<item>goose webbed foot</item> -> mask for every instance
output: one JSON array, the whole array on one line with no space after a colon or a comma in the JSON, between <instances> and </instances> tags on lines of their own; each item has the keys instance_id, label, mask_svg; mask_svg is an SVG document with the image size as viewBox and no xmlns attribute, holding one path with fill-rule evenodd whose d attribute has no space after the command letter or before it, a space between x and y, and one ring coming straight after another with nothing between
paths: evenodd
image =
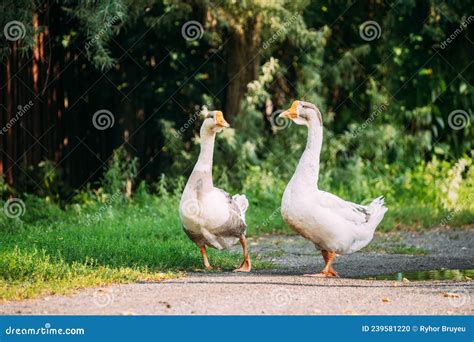
<instances>
[{"instance_id":1,"label":"goose webbed foot","mask_svg":"<svg viewBox=\"0 0 474 342\"><path fill-rule=\"evenodd\" d=\"M251 271L251 267L250 260L246 261L244 261L239 268L236 269L232 272L249 272Z\"/></svg>"},{"instance_id":2,"label":"goose webbed foot","mask_svg":"<svg viewBox=\"0 0 474 342\"><path fill-rule=\"evenodd\" d=\"M242 246L244 259L242 263L239 268L236 269L232 272L250 272L251 270L251 262L249 254L248 255L247 244L246 239L244 235L242 235L239 240Z\"/></svg>"},{"instance_id":3,"label":"goose webbed foot","mask_svg":"<svg viewBox=\"0 0 474 342\"><path fill-rule=\"evenodd\" d=\"M332 269L328 271L324 271L324 270L319 273L313 274L304 274L303 276L307 277L324 278L338 278L339 276L337 272Z\"/></svg>"},{"instance_id":4,"label":"goose webbed foot","mask_svg":"<svg viewBox=\"0 0 474 342\"><path fill-rule=\"evenodd\" d=\"M335 277L339 277L339 276L336 271L332 268L332 263L337 254L335 253L337 252L332 252L324 250L323 249L321 253L324 259L325 263L326 264L324 268L320 273L312 274L306 274L303 276L311 277L326 278Z\"/></svg>"}]
</instances>

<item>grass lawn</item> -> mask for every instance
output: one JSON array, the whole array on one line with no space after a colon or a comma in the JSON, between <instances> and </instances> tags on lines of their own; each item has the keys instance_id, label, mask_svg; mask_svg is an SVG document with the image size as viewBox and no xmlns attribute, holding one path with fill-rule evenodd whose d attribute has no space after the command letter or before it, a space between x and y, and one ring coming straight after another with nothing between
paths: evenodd
<instances>
[{"instance_id":1,"label":"grass lawn","mask_svg":"<svg viewBox=\"0 0 474 342\"><path fill-rule=\"evenodd\" d=\"M178 200L172 196L162 198L146 194L146 198L129 203L107 205L95 204L87 206L71 205L65 211L40 199L26 198L26 213L21 219L10 219L1 214L0 223L0 300L30 298L51 294L66 294L85 287L145 280L160 280L180 276L185 272L203 268L198 248L188 239L182 230L178 214ZM277 202L260 201L261 205L251 205L247 217L249 237L269 233L292 234L281 219ZM395 229L416 228L420 229L439 224L444 214L433 215L433 210L412 209L391 209L380 228L381 232ZM224 270L232 270L241 263L241 254L209 249L210 263ZM453 225L473 222L473 213L457 213L452 220ZM254 269L270 268L271 264L262 260L262 256L252 255Z\"/></svg>"},{"instance_id":2,"label":"grass lawn","mask_svg":"<svg viewBox=\"0 0 474 342\"><path fill-rule=\"evenodd\" d=\"M0 299L18 299L29 298L47 294L64 294L84 287L145 280L159 280L179 276L185 271L203 269L199 250L187 237L182 230L177 209L178 201L171 198L166 202L156 197L149 196L148 203L113 205L104 210L97 206L83 213L79 207L71 207L66 211L56 210L54 206L38 208L39 203L27 202L25 215L20 222L18 219L3 219L0 231ZM242 254L209 249L210 263L223 270L231 270L240 266ZM270 267L269 263L261 261L254 255L252 264L255 269ZM95 215L101 211L100 218Z\"/></svg>"}]
</instances>

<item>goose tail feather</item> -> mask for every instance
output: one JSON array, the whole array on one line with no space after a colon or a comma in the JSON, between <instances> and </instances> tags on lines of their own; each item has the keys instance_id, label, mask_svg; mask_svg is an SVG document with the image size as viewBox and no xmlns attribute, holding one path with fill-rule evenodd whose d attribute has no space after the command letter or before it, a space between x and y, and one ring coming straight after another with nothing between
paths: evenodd
<instances>
[{"instance_id":1,"label":"goose tail feather","mask_svg":"<svg viewBox=\"0 0 474 342\"><path fill-rule=\"evenodd\" d=\"M240 215L244 223L246 222L245 219L245 214L249 206L249 202L245 195L235 194L237 195L232 196L232 200L236 203L240 211Z\"/></svg>"},{"instance_id":2,"label":"goose tail feather","mask_svg":"<svg viewBox=\"0 0 474 342\"><path fill-rule=\"evenodd\" d=\"M373 232L382 220L384 216L388 209L385 205L384 197L380 196L371 202L371 203L368 207L369 213L370 211L370 216L368 221L368 225Z\"/></svg>"}]
</instances>

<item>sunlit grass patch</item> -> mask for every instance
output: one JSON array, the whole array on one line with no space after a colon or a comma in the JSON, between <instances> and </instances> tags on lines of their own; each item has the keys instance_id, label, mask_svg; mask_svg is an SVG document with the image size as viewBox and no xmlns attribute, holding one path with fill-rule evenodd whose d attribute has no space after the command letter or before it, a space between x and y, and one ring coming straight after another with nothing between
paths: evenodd
<instances>
[{"instance_id":1,"label":"sunlit grass patch","mask_svg":"<svg viewBox=\"0 0 474 342\"><path fill-rule=\"evenodd\" d=\"M17 228L8 230L4 229L0 235L0 299L16 299L31 298L43 295L70 293L80 288L138 281L162 280L180 276L183 272L203 269L201 257L199 250L182 231L175 200L171 199L167 201L151 196L147 204L120 204L109 208L92 224L88 224L87 218L95 211L97 206L80 212L75 209L70 209L55 221L51 216L47 222L40 220L36 223L16 222ZM230 271L240 266L242 254L209 249L209 260L217 270ZM271 267L270 263L252 255L254 269Z\"/></svg>"}]
</instances>

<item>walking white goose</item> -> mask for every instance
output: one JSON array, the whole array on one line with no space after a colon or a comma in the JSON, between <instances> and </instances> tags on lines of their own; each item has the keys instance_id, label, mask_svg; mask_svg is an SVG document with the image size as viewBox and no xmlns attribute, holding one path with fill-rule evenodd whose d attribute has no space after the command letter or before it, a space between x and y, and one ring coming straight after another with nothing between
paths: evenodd
<instances>
[{"instance_id":1,"label":"walking white goose","mask_svg":"<svg viewBox=\"0 0 474 342\"><path fill-rule=\"evenodd\" d=\"M197 162L189 178L182 195L179 207L180 216L184 231L188 236L200 249L206 270L212 269L208 260L206 246L218 249L226 249L240 241L243 249L243 262L236 272L250 272L251 268L250 257L248 253L245 234L246 230L245 213L248 207L248 201L244 195L237 195L231 196L226 192L218 188L214 187L212 178L213 152L216 133L230 126L225 120L221 111L212 111L207 114L200 130L201 148Z\"/></svg>"},{"instance_id":2,"label":"walking white goose","mask_svg":"<svg viewBox=\"0 0 474 342\"><path fill-rule=\"evenodd\" d=\"M298 125L306 125L308 129L307 145L294 174L287 186L282 197L281 211L284 221L296 232L314 243L317 249L321 250L326 265L321 273L308 275L309 276L317 276L334 277L338 276L331 265L336 255L354 253L367 245L372 239L376 228L383 218L387 209L384 205L384 200L382 196L376 199L369 205L365 206L346 201L332 194L318 189L320 155L323 137L323 123L321 114L318 108L312 103L300 101L294 101L290 109L282 113L280 117L288 118Z\"/></svg>"}]
</instances>

